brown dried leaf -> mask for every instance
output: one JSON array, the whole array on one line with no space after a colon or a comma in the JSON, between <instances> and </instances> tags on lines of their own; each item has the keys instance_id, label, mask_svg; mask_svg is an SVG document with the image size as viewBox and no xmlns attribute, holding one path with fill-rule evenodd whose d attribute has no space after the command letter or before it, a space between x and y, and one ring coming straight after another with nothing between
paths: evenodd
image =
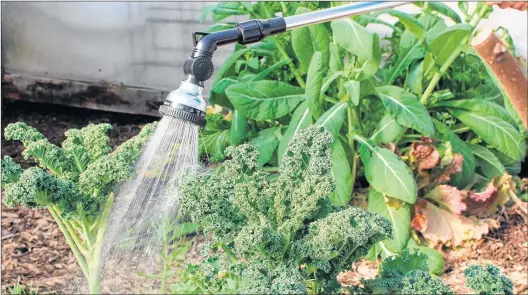
<instances>
[{"instance_id":1,"label":"brown dried leaf","mask_svg":"<svg viewBox=\"0 0 528 295\"><path fill-rule=\"evenodd\" d=\"M433 201L442 206L450 210L453 214L460 215L463 211L467 209L466 205L462 200L462 196L460 191L455 187L448 185L438 185L424 196L426 198Z\"/></svg>"},{"instance_id":2,"label":"brown dried leaf","mask_svg":"<svg viewBox=\"0 0 528 295\"><path fill-rule=\"evenodd\" d=\"M420 141L413 142L410 148L410 158L412 163L417 167L419 172L420 172L426 169L431 169L435 167L439 163L440 159L440 153L433 144L433 139L426 137L422 137Z\"/></svg>"},{"instance_id":3,"label":"brown dried leaf","mask_svg":"<svg viewBox=\"0 0 528 295\"><path fill-rule=\"evenodd\" d=\"M462 167L463 157L461 154L453 154L453 155L452 159L450 163L444 166L445 167L436 180L439 183L446 183L450 181L450 176L455 173L461 172L462 171Z\"/></svg>"},{"instance_id":4,"label":"brown dried leaf","mask_svg":"<svg viewBox=\"0 0 528 295\"><path fill-rule=\"evenodd\" d=\"M466 241L474 239L480 239L483 235L488 233L489 229L488 224L483 224L476 219L463 216L458 216L453 214L449 211L438 207L431 202L424 200L419 205L420 218L425 218L427 226L423 227L419 230L426 239L433 245L443 244L444 245L454 247L462 245Z\"/></svg>"}]
</instances>

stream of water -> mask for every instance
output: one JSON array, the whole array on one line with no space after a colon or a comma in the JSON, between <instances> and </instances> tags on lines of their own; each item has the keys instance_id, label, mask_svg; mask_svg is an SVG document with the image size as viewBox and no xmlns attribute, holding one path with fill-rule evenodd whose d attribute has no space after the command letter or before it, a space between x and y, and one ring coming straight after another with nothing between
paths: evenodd
<instances>
[{"instance_id":1,"label":"stream of water","mask_svg":"<svg viewBox=\"0 0 528 295\"><path fill-rule=\"evenodd\" d=\"M103 248L101 263L102 292L107 291L121 293L128 289L127 285L136 283L134 277L138 272L155 273L159 270L159 262L163 238L160 234L160 228L169 218L169 223L177 217L179 206L178 184L181 177L190 173L196 168L198 159L198 126L182 120L166 116L159 122L150 142L144 149L135 166L135 173L131 179L120 184L115 191L115 200L109 221Z\"/></svg>"}]
</instances>

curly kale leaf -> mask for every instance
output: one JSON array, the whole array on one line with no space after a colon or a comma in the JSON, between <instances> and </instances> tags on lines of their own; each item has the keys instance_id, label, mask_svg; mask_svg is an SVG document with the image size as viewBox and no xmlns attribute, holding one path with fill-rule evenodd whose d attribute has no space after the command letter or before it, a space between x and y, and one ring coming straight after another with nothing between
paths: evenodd
<instances>
[{"instance_id":1,"label":"curly kale leaf","mask_svg":"<svg viewBox=\"0 0 528 295\"><path fill-rule=\"evenodd\" d=\"M23 171L22 167L18 164L19 163L14 162L12 158L8 156L4 156L2 160L1 161L1 184L3 189L7 184L9 184L18 181Z\"/></svg>"},{"instance_id":2,"label":"curly kale leaf","mask_svg":"<svg viewBox=\"0 0 528 295\"><path fill-rule=\"evenodd\" d=\"M303 275L294 267L280 264L272 267L259 263L251 263L246 267L242 273L242 280L240 288L240 294L306 294L307 292L306 288L303 283Z\"/></svg>"},{"instance_id":3,"label":"curly kale leaf","mask_svg":"<svg viewBox=\"0 0 528 295\"><path fill-rule=\"evenodd\" d=\"M22 122L19 122L10 124L5 128L4 132L4 136L6 140L17 140L22 142L26 146L30 145L29 144L38 140L45 139L44 135L43 135L36 129Z\"/></svg>"},{"instance_id":4,"label":"curly kale leaf","mask_svg":"<svg viewBox=\"0 0 528 295\"><path fill-rule=\"evenodd\" d=\"M501 274L500 270L496 266L488 264L483 267L479 265L473 265L468 267L464 272L466 279L466 286L473 289L476 294L486 295L489 294L513 294L513 284L511 280L505 276Z\"/></svg>"},{"instance_id":5,"label":"curly kale leaf","mask_svg":"<svg viewBox=\"0 0 528 295\"><path fill-rule=\"evenodd\" d=\"M311 223L307 234L296 246L299 257L304 257L311 259L310 263L318 266L318 268L328 272L332 269L338 271L345 269L355 261L366 255L371 246L377 242L391 236L392 232L392 228L390 222L384 218L375 214L356 208L348 208L341 211L332 213L324 218Z\"/></svg>"},{"instance_id":6,"label":"curly kale leaf","mask_svg":"<svg viewBox=\"0 0 528 295\"><path fill-rule=\"evenodd\" d=\"M386 258L381 265L381 271L375 279L371 280L362 280L366 292L372 294L454 294L447 285L443 284L441 280L430 273L426 262L428 257L424 254L417 251L412 252L406 248L400 255Z\"/></svg>"},{"instance_id":7,"label":"curly kale leaf","mask_svg":"<svg viewBox=\"0 0 528 295\"><path fill-rule=\"evenodd\" d=\"M42 169L46 169L63 179L67 179L74 180L78 174L74 173L72 168L73 164L66 156L63 150L57 146L51 143L36 129L22 122L9 124L5 129L4 137L8 140L17 140L22 142L25 147L23 154L25 159L34 158Z\"/></svg>"},{"instance_id":8,"label":"curly kale leaf","mask_svg":"<svg viewBox=\"0 0 528 295\"><path fill-rule=\"evenodd\" d=\"M417 270L413 270L404 276L401 282L402 288L396 293L405 294L454 294L450 288L442 282L439 278L432 275L427 271Z\"/></svg>"},{"instance_id":9,"label":"curly kale leaf","mask_svg":"<svg viewBox=\"0 0 528 295\"><path fill-rule=\"evenodd\" d=\"M152 123L144 126L139 134L122 144L111 153L102 156L87 166L86 170L80 174L78 184L81 191L88 195L104 195L116 183L127 179L133 174L133 164L140 154L144 145L148 142L155 128L156 124Z\"/></svg>"},{"instance_id":10,"label":"curly kale leaf","mask_svg":"<svg viewBox=\"0 0 528 295\"><path fill-rule=\"evenodd\" d=\"M56 205L64 214L68 215L76 212L78 203L82 204L85 208L90 206L94 201L80 192L73 181L60 179L54 175L47 173L43 170L37 167L33 167L25 170L20 176L17 182L7 184L5 187L5 201L6 205L12 207L18 205L23 205L29 208L33 208L44 207L50 205Z\"/></svg>"},{"instance_id":11,"label":"curly kale leaf","mask_svg":"<svg viewBox=\"0 0 528 295\"><path fill-rule=\"evenodd\" d=\"M104 155L108 154L112 150L109 144L110 139L107 135L108 131L113 127L109 124L91 124L81 129L71 129L65 132L67 139L62 144L62 148L67 156L74 164L79 173L85 172L88 164L92 163Z\"/></svg>"}]
</instances>

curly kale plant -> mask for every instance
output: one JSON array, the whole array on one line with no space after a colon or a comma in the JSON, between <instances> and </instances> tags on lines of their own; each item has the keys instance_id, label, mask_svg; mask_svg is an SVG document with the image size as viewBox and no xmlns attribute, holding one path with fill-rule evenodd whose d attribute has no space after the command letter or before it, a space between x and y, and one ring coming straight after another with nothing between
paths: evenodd
<instances>
[{"instance_id":1,"label":"curly kale plant","mask_svg":"<svg viewBox=\"0 0 528 295\"><path fill-rule=\"evenodd\" d=\"M380 267L379 272L375 279L365 280L361 281L363 287L358 286L344 287L341 291L351 294L454 294L450 287L443 283L440 278L430 273L427 263L427 256L415 249L411 250L406 249L399 254L400 255L387 257L382 263ZM473 289L476 294L513 294L513 286L511 281L506 277L501 275L499 269L491 264L484 267L476 265L473 265L468 267L464 273L466 278L466 286ZM341 277L340 282L347 282L347 274Z\"/></svg>"},{"instance_id":2,"label":"curly kale plant","mask_svg":"<svg viewBox=\"0 0 528 295\"><path fill-rule=\"evenodd\" d=\"M5 203L9 206L23 205L29 208L47 208L59 226L74 254L88 282L91 293L98 293L99 284L98 277L101 246L107 220L113 201L111 190L115 184L128 178L132 172L133 165L143 146L149 139L156 124L147 124L138 135L121 145L112 152L107 134L112 126L108 124L91 124L81 129L70 129L65 133L66 139L62 144L62 148L50 143L37 129L20 122L6 126L4 133L5 139L22 141L25 147L23 154L26 159L32 158L38 163L38 167L32 167L25 170L6 155L2 161L2 188L5 193Z\"/></svg>"},{"instance_id":3,"label":"curly kale plant","mask_svg":"<svg viewBox=\"0 0 528 295\"><path fill-rule=\"evenodd\" d=\"M335 276L366 254L372 245L391 236L391 223L384 218L358 208L333 206L329 198L334 189L331 172L331 151L332 135L320 127L310 127L297 133L286 150L277 176L266 172L258 162L259 154L254 146L246 144L236 147L229 147L226 151L227 160L213 172L192 177L183 184L181 190L182 213L190 216L193 222L199 223L207 234L212 234L215 243L223 249L231 259L248 262L243 268L238 293L276 293L280 294L334 292L339 288ZM195 289L199 292L209 292L209 287Z\"/></svg>"},{"instance_id":4,"label":"curly kale plant","mask_svg":"<svg viewBox=\"0 0 528 295\"><path fill-rule=\"evenodd\" d=\"M500 270L496 266L488 264L483 267L479 265L473 265L469 267L465 270L464 274L466 278L466 286L473 289L476 294L486 295L491 294L513 294L513 284L511 280L505 276L501 275Z\"/></svg>"},{"instance_id":5,"label":"curly kale plant","mask_svg":"<svg viewBox=\"0 0 528 295\"><path fill-rule=\"evenodd\" d=\"M406 249L399 255L386 258L381 265L379 274L375 279L369 280L361 280L365 288L355 287L351 289L352 293L357 294L453 294L449 287L442 282L439 278L431 274L427 265L427 256L417 251L411 252Z\"/></svg>"}]
</instances>

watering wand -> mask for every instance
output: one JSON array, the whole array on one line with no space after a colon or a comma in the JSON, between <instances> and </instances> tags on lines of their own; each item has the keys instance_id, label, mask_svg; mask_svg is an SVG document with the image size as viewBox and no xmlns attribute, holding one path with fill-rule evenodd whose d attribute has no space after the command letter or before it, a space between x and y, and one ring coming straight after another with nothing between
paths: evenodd
<instances>
[{"instance_id":1,"label":"watering wand","mask_svg":"<svg viewBox=\"0 0 528 295\"><path fill-rule=\"evenodd\" d=\"M279 34L289 30L314 24L326 22L346 17L375 11L403 5L408 2L358 2L303 14L286 17L279 17L263 20L251 20L238 23L235 28L211 33L196 32L192 34L195 47L190 58L184 64L184 71L186 78L177 90L171 91L159 110L161 114L181 119L203 127L205 123L205 115L206 103L202 96L204 82L213 76L214 69L212 59L213 55L218 46L235 43L248 44L258 42L269 36Z\"/></svg>"}]
</instances>

